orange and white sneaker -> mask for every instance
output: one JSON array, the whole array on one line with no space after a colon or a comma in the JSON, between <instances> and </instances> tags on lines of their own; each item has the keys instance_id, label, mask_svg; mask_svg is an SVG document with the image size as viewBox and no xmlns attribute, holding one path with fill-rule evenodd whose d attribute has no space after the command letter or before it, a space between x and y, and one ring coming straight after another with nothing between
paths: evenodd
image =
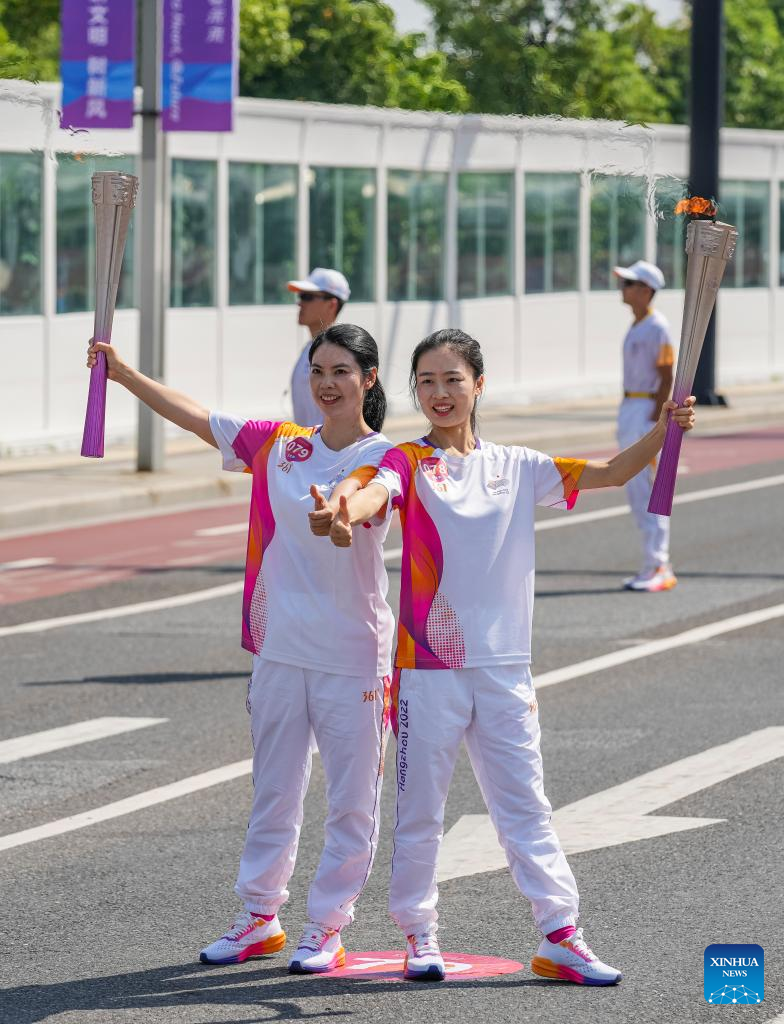
<instances>
[{"instance_id":1,"label":"orange and white sneaker","mask_svg":"<svg viewBox=\"0 0 784 1024\"><path fill-rule=\"evenodd\" d=\"M624 580L624 588L632 591L653 593L673 589L677 584L677 579L669 565L663 565L653 568L644 570L635 576Z\"/></svg>"},{"instance_id":2,"label":"orange and white sneaker","mask_svg":"<svg viewBox=\"0 0 784 1024\"><path fill-rule=\"evenodd\" d=\"M531 964L532 972L541 977L587 985L602 986L617 984L622 978L621 972L600 961L584 941L582 929L578 929L572 936L557 943L551 943L547 938L543 939Z\"/></svg>"},{"instance_id":3,"label":"orange and white sneaker","mask_svg":"<svg viewBox=\"0 0 784 1024\"><path fill-rule=\"evenodd\" d=\"M241 963L248 959L263 956L280 951L285 946L286 936L276 915L268 921L246 910L242 910L225 934L200 951L200 961L204 963L221 964Z\"/></svg>"},{"instance_id":4,"label":"orange and white sneaker","mask_svg":"<svg viewBox=\"0 0 784 1024\"><path fill-rule=\"evenodd\" d=\"M296 950L289 964L289 973L301 974L308 973L326 973L336 968L345 966L345 950L342 944L340 931L310 921L304 929Z\"/></svg>"}]
</instances>

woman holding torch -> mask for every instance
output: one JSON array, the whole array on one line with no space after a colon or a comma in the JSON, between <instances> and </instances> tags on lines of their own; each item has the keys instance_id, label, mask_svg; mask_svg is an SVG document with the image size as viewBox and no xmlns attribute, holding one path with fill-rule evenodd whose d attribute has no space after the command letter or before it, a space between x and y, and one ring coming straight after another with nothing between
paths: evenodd
<instances>
[{"instance_id":1,"label":"woman holding torch","mask_svg":"<svg viewBox=\"0 0 784 1024\"><path fill-rule=\"evenodd\" d=\"M518 887L528 898L543 939L531 966L537 975L591 985L615 984L621 973L598 960L577 930L578 896L575 881L550 821L551 807L544 793L537 703L530 671L534 570L534 506L570 509L580 489L622 485L649 463L662 445L669 415L685 430L693 425L692 397L680 408L666 401L659 421L645 437L607 462L554 458L526 448L485 443L475 433L475 406L484 388L483 358L478 342L460 330L441 330L422 341L412 354L411 391L432 424L426 437L389 449L372 481L349 497L337 494L339 509L330 529L333 543L343 547L352 544L352 526L399 508L403 533L400 612L392 714L397 736L397 815L390 895L390 913L407 936L406 978L442 980L445 969L436 938L436 865L448 788L461 740L465 739L471 762Z\"/></svg>"},{"instance_id":2,"label":"woman holding torch","mask_svg":"<svg viewBox=\"0 0 784 1024\"><path fill-rule=\"evenodd\" d=\"M302 427L293 423L245 420L214 411L127 366L110 344L95 343L89 348L88 367L95 364L99 351L105 354L109 375L156 412L220 450L225 469L253 473L243 610L242 645L254 655L248 696L253 744L253 802L235 890L246 905L226 933L201 951L202 962L228 964L281 950L286 939L276 914L288 897L287 883L293 872L311 766L311 739L315 736L326 775L327 812L324 850L308 897L308 923L288 968L295 973L325 972L345 962L340 930L354 919L354 905L369 875L377 845L384 745L388 713L389 669L394 619L386 600L387 584L382 545L386 530L363 530L349 559L312 535L311 531L327 533L333 517L329 494L338 482L363 467L370 477L391 444L380 434L387 402L378 375L378 352L374 339L359 326L336 324L313 339L309 352L312 394L323 417L322 427ZM349 490L360 487L361 473L349 483Z\"/></svg>"}]
</instances>

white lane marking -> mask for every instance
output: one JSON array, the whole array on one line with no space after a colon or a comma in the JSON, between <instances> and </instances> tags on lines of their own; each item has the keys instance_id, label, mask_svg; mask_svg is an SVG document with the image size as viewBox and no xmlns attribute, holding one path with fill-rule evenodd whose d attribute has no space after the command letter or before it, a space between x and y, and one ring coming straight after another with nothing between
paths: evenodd
<instances>
[{"instance_id":1,"label":"white lane marking","mask_svg":"<svg viewBox=\"0 0 784 1024\"><path fill-rule=\"evenodd\" d=\"M676 648L698 643L726 633L760 624L784 616L784 603L750 612L711 622L680 633L654 640L638 642L633 646L550 671L537 676L534 681L538 689L574 679Z\"/></svg>"},{"instance_id":2,"label":"white lane marking","mask_svg":"<svg viewBox=\"0 0 784 1024\"><path fill-rule=\"evenodd\" d=\"M244 581L231 583L190 593L129 605L120 606L50 619L32 621L6 627L0 627L0 637L24 633L36 633L66 626L82 624L192 604L238 593L243 589Z\"/></svg>"},{"instance_id":3,"label":"white lane marking","mask_svg":"<svg viewBox=\"0 0 784 1024\"><path fill-rule=\"evenodd\" d=\"M105 821L196 792L250 773L253 761L248 759L192 776L91 810L19 832L0 837L0 851L6 850L63 834Z\"/></svg>"},{"instance_id":4,"label":"white lane marking","mask_svg":"<svg viewBox=\"0 0 784 1024\"><path fill-rule=\"evenodd\" d=\"M741 493L778 486L784 484L784 474L776 475L733 484L724 485L674 496L673 505L686 504ZM570 514L555 518L538 521L535 525L535 531L549 530L626 515L630 512L628 504L582 513Z\"/></svg>"},{"instance_id":5,"label":"white lane marking","mask_svg":"<svg viewBox=\"0 0 784 1024\"><path fill-rule=\"evenodd\" d=\"M35 557L33 558L23 559L15 561L0 563L0 571L10 571L42 567L56 562L54 557Z\"/></svg>"},{"instance_id":6,"label":"white lane marking","mask_svg":"<svg viewBox=\"0 0 784 1024\"><path fill-rule=\"evenodd\" d=\"M25 758L36 756L72 746L113 736L167 722L165 718L102 717L14 738L0 742L0 764L4 764Z\"/></svg>"},{"instance_id":7,"label":"white lane marking","mask_svg":"<svg viewBox=\"0 0 784 1024\"><path fill-rule=\"evenodd\" d=\"M721 823L724 819L658 816L652 813L677 801L784 756L784 727L769 727L669 764L559 809L553 814L553 825L566 854L575 854ZM485 815L464 815L444 837L438 864L438 881L476 874L505 867L506 860L489 817Z\"/></svg>"},{"instance_id":8,"label":"white lane marking","mask_svg":"<svg viewBox=\"0 0 784 1024\"><path fill-rule=\"evenodd\" d=\"M772 476L738 483L719 486L675 496L673 504L686 504L695 502L784 484L784 473ZM540 521L535 524L535 530L540 531L562 528L586 522L596 521L628 514L631 510L627 504ZM247 522L194 531L196 536L215 536L247 530ZM679 472L688 472L687 467L680 467Z\"/></svg>"},{"instance_id":9,"label":"white lane marking","mask_svg":"<svg viewBox=\"0 0 784 1024\"><path fill-rule=\"evenodd\" d=\"M77 625L182 606L231 595L243 591L244 580L199 591L145 602L42 620L37 620L6 627L0 627L0 637L26 633L35 633L68 626ZM385 562L393 561L401 556L402 548L386 550L383 557Z\"/></svg>"},{"instance_id":10,"label":"white lane marking","mask_svg":"<svg viewBox=\"0 0 784 1024\"><path fill-rule=\"evenodd\" d=\"M239 592L243 587L242 581L188 594L163 599L46 620L40 620L7 627L0 627L0 637L24 633L32 633L65 626L136 614L194 603ZM704 490L674 497L674 505L704 500L711 498L771 487L784 484L784 474ZM536 522L535 530L548 530L628 514L628 506L616 506L609 509L605 509ZM385 563L400 556L402 549L394 549L385 553Z\"/></svg>"},{"instance_id":11,"label":"white lane marking","mask_svg":"<svg viewBox=\"0 0 784 1024\"><path fill-rule=\"evenodd\" d=\"M248 528L248 521L240 523L201 529L195 531L194 535L198 537L210 537L242 532L246 532Z\"/></svg>"}]
</instances>

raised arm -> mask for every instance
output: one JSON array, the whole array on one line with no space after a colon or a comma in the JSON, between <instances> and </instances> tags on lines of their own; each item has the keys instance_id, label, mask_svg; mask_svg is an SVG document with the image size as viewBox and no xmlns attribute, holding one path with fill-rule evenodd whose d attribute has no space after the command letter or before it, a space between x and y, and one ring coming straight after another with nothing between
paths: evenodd
<instances>
[{"instance_id":1,"label":"raised arm","mask_svg":"<svg viewBox=\"0 0 784 1024\"><path fill-rule=\"evenodd\" d=\"M695 418L693 406L696 400L693 396L685 400L684 405L680 407L672 400L664 402L659 418L652 430L638 441L608 461L589 460L580 476L579 489L593 489L611 486L621 486L644 469L655 457L663 445L669 416L684 430L692 429Z\"/></svg>"},{"instance_id":2,"label":"raised arm","mask_svg":"<svg viewBox=\"0 0 784 1024\"><path fill-rule=\"evenodd\" d=\"M105 352L107 363L108 377L124 386L128 391L162 417L191 432L214 447L218 447L210 427L208 410L189 397L146 376L123 362L112 345L95 341L88 349L87 367L93 367L98 352Z\"/></svg>"},{"instance_id":3,"label":"raised arm","mask_svg":"<svg viewBox=\"0 0 784 1024\"><path fill-rule=\"evenodd\" d=\"M348 498L344 495L338 495L338 510L331 527L330 538L337 547L348 547L352 543L352 527L369 521L383 509L389 499L389 492L385 486L371 482Z\"/></svg>"}]
</instances>

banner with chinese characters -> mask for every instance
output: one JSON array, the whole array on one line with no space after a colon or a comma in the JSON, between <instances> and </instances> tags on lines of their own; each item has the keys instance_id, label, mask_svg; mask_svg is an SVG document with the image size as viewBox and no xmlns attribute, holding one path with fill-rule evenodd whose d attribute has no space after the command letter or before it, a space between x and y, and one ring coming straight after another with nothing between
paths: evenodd
<instances>
[{"instance_id":1,"label":"banner with chinese characters","mask_svg":"<svg viewBox=\"0 0 784 1024\"><path fill-rule=\"evenodd\" d=\"M237 29L236 22L237 0L164 0L163 81L163 127L165 131L231 131L233 118L232 102L236 92L237 64Z\"/></svg>"},{"instance_id":2,"label":"banner with chinese characters","mask_svg":"<svg viewBox=\"0 0 784 1024\"><path fill-rule=\"evenodd\" d=\"M135 79L135 4L126 0L61 0L61 55L62 101L61 128L129 128L133 122L133 94Z\"/></svg>"}]
</instances>

